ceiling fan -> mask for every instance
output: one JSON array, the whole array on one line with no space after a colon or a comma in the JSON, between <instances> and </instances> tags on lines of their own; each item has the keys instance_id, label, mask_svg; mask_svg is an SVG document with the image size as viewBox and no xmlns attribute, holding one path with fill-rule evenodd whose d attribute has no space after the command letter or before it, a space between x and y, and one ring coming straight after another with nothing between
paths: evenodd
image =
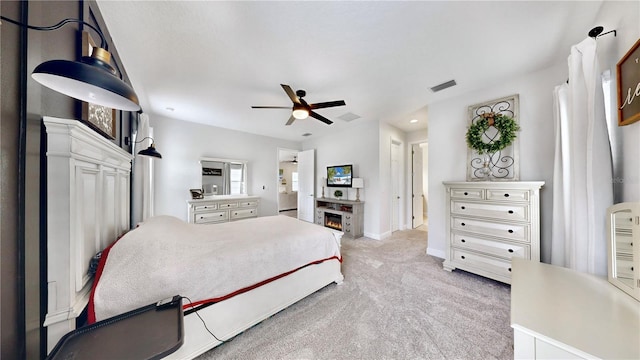
<instances>
[{"instance_id":1,"label":"ceiling fan","mask_svg":"<svg viewBox=\"0 0 640 360\"><path fill-rule=\"evenodd\" d=\"M292 113L286 125L290 125L297 119L304 119L310 116L329 125L333 123L332 121L312 110L347 105L343 100L309 104L302 98L307 95L304 90L298 90L294 93L289 85L281 84L282 87L293 103L293 107L283 106L252 106L252 108L273 109L292 109Z\"/></svg>"}]
</instances>

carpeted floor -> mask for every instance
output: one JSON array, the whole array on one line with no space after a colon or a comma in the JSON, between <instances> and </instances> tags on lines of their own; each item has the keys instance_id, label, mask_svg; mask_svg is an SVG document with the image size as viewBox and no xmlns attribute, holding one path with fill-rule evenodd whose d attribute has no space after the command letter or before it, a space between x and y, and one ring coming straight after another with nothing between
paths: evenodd
<instances>
[{"instance_id":1,"label":"carpeted floor","mask_svg":"<svg viewBox=\"0 0 640 360\"><path fill-rule=\"evenodd\" d=\"M201 360L216 359L513 359L513 338L510 326L510 286L458 270L451 273L442 270L442 260L425 254L428 233L417 230L395 232L392 237L383 241L362 238L354 240L343 239L343 272L346 279L342 285L330 285L239 335L230 342L213 349L197 358Z\"/></svg>"}]
</instances>

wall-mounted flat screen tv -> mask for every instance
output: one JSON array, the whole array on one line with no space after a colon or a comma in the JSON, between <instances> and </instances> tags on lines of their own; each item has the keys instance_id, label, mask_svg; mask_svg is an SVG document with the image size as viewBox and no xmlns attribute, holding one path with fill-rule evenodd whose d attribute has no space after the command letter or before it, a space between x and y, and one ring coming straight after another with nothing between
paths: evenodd
<instances>
[{"instance_id":1,"label":"wall-mounted flat screen tv","mask_svg":"<svg viewBox=\"0 0 640 360\"><path fill-rule=\"evenodd\" d=\"M353 167L352 165L341 165L339 166L328 166L326 179L328 187L351 187L353 175L352 171Z\"/></svg>"}]
</instances>

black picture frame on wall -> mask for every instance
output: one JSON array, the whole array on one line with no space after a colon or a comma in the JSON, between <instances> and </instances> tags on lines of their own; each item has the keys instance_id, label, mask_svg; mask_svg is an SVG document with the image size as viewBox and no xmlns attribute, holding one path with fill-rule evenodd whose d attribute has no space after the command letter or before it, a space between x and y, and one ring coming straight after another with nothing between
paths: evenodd
<instances>
[{"instance_id":1,"label":"black picture frame on wall","mask_svg":"<svg viewBox=\"0 0 640 360\"><path fill-rule=\"evenodd\" d=\"M640 96L636 95L640 92L640 40L638 40L616 65L617 87L618 124L618 126L628 125L640 121Z\"/></svg>"}]
</instances>

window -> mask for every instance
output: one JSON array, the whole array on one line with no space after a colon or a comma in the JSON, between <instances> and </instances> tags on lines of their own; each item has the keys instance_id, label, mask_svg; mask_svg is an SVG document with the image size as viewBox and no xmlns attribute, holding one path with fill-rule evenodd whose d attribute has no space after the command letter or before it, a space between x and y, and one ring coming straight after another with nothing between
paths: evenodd
<instances>
[{"instance_id":1,"label":"window","mask_svg":"<svg viewBox=\"0 0 640 360\"><path fill-rule=\"evenodd\" d=\"M242 172L243 167L242 164L231 164L230 169L230 187L231 191L230 194L243 194L242 184L243 186L243 170Z\"/></svg>"}]
</instances>

